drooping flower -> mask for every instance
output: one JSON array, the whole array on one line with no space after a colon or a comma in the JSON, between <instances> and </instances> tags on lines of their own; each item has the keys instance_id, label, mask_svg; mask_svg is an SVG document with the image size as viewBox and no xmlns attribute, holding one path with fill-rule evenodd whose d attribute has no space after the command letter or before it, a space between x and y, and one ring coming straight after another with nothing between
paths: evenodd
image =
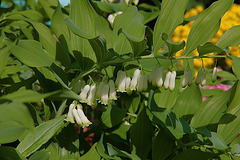
<instances>
[{"instance_id":1,"label":"drooping flower","mask_svg":"<svg viewBox=\"0 0 240 160\"><path fill-rule=\"evenodd\" d=\"M87 104L91 106L93 106L97 105L96 98L95 94L96 96L96 85L91 85L89 93L87 100Z\"/></svg>"},{"instance_id":2,"label":"drooping flower","mask_svg":"<svg viewBox=\"0 0 240 160\"><path fill-rule=\"evenodd\" d=\"M206 72L202 72L201 79L201 86L204 86L206 83Z\"/></svg>"},{"instance_id":3,"label":"drooping flower","mask_svg":"<svg viewBox=\"0 0 240 160\"><path fill-rule=\"evenodd\" d=\"M197 76L195 80L195 82L198 86L201 82L201 79L203 78L201 78L203 73L201 69L199 69Z\"/></svg>"},{"instance_id":4,"label":"drooping flower","mask_svg":"<svg viewBox=\"0 0 240 160\"><path fill-rule=\"evenodd\" d=\"M143 91L147 91L148 87L148 79L147 75L143 75Z\"/></svg>"},{"instance_id":5,"label":"drooping flower","mask_svg":"<svg viewBox=\"0 0 240 160\"><path fill-rule=\"evenodd\" d=\"M86 85L82 90L79 96L81 100L79 101L84 102L88 101L87 100L88 93L90 89L90 86L88 85Z\"/></svg>"},{"instance_id":6,"label":"drooping flower","mask_svg":"<svg viewBox=\"0 0 240 160\"><path fill-rule=\"evenodd\" d=\"M104 83L101 95L101 104L107 105L108 103L108 102L109 96L108 98L109 91L109 87L106 83L105 85Z\"/></svg>"},{"instance_id":7,"label":"drooping flower","mask_svg":"<svg viewBox=\"0 0 240 160\"><path fill-rule=\"evenodd\" d=\"M191 86L192 84L192 72L190 68L189 67L188 78L188 85Z\"/></svg>"},{"instance_id":8,"label":"drooping flower","mask_svg":"<svg viewBox=\"0 0 240 160\"><path fill-rule=\"evenodd\" d=\"M212 77L212 82L214 83L217 79L217 67L214 67Z\"/></svg>"},{"instance_id":9,"label":"drooping flower","mask_svg":"<svg viewBox=\"0 0 240 160\"><path fill-rule=\"evenodd\" d=\"M116 83L117 91L120 92L126 92L125 88L126 84L126 72L119 70L117 76L118 76L115 85Z\"/></svg>"},{"instance_id":10,"label":"drooping flower","mask_svg":"<svg viewBox=\"0 0 240 160\"><path fill-rule=\"evenodd\" d=\"M169 88L170 78L172 73L169 71L168 71L166 75L166 77L164 83L164 88L167 89Z\"/></svg>"},{"instance_id":11,"label":"drooping flower","mask_svg":"<svg viewBox=\"0 0 240 160\"><path fill-rule=\"evenodd\" d=\"M153 67L151 72L149 76L149 80L148 78L150 84L151 83L152 83L153 87L155 82L154 81L156 74L156 70L159 69L155 66L156 67Z\"/></svg>"},{"instance_id":12,"label":"drooping flower","mask_svg":"<svg viewBox=\"0 0 240 160\"><path fill-rule=\"evenodd\" d=\"M110 89L109 92L109 99L116 100L117 100L115 86L113 79L112 81L111 79L108 83Z\"/></svg>"},{"instance_id":13,"label":"drooping flower","mask_svg":"<svg viewBox=\"0 0 240 160\"><path fill-rule=\"evenodd\" d=\"M185 67L184 72L182 83L182 86L183 88L187 86L188 84L189 77L188 79L189 76L188 67Z\"/></svg>"},{"instance_id":14,"label":"drooping flower","mask_svg":"<svg viewBox=\"0 0 240 160\"><path fill-rule=\"evenodd\" d=\"M175 81L176 75L176 71L172 71L169 82L169 87L170 91L173 91L175 87Z\"/></svg>"},{"instance_id":15,"label":"drooping flower","mask_svg":"<svg viewBox=\"0 0 240 160\"><path fill-rule=\"evenodd\" d=\"M70 104L67 116L68 117L64 120L71 122L72 123L76 123L74 121L73 110L75 107L76 106L74 102Z\"/></svg>"},{"instance_id":16,"label":"drooping flower","mask_svg":"<svg viewBox=\"0 0 240 160\"><path fill-rule=\"evenodd\" d=\"M116 17L117 16L123 13L123 12L120 11L112 14L109 14L108 18L107 18L110 24L113 25L114 21Z\"/></svg>"},{"instance_id":17,"label":"drooping flower","mask_svg":"<svg viewBox=\"0 0 240 160\"><path fill-rule=\"evenodd\" d=\"M154 81L156 86L159 87L161 87L163 84L163 78L162 80L163 73L163 69L164 71L163 67L161 67L157 69L155 73L156 77L155 75L155 80L152 81Z\"/></svg>"},{"instance_id":18,"label":"drooping flower","mask_svg":"<svg viewBox=\"0 0 240 160\"><path fill-rule=\"evenodd\" d=\"M132 94L132 90L130 89L131 79L128 75L126 78L126 82L125 80L126 84L126 90L128 95L131 95Z\"/></svg>"},{"instance_id":19,"label":"drooping flower","mask_svg":"<svg viewBox=\"0 0 240 160\"><path fill-rule=\"evenodd\" d=\"M77 109L74 107L72 112L75 119L78 124L83 127L90 126L88 125L92 124L87 118L84 113L82 109L82 107L79 103L77 106Z\"/></svg>"},{"instance_id":20,"label":"drooping flower","mask_svg":"<svg viewBox=\"0 0 240 160\"><path fill-rule=\"evenodd\" d=\"M139 92L143 91L144 87L144 75L142 70L140 74L141 75L139 75L137 80L137 84L136 88L138 92Z\"/></svg>"},{"instance_id":21,"label":"drooping flower","mask_svg":"<svg viewBox=\"0 0 240 160\"><path fill-rule=\"evenodd\" d=\"M138 84L138 79L140 75L140 70L138 69L137 68L134 72L134 73L133 77L131 81L130 88L132 90L136 90L137 82Z\"/></svg>"}]
</instances>

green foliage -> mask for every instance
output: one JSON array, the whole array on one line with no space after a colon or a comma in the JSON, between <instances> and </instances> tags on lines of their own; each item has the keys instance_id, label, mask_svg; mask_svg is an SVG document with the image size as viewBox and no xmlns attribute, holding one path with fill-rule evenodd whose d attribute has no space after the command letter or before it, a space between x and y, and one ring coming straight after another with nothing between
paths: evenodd
<instances>
[{"instance_id":1,"label":"green foliage","mask_svg":"<svg viewBox=\"0 0 240 160\"><path fill-rule=\"evenodd\" d=\"M239 26L235 26L225 32L216 45L208 42L218 31L222 17L231 7L233 0L219 0L206 9L198 16L185 19L184 14L189 1L167 0L159 1L153 0L154 6L143 2L138 5L136 1L110 3L110 1L71 0L71 5L64 7L56 0L29 0L22 6L13 1L2 0L0 10L0 159L39 159L43 160L76 159L84 160L91 159L125 159L140 160L151 159L155 160L168 159L222 159L226 158L239 159L240 149L239 127L240 123L239 117L240 75L240 61L238 57L229 55L228 47L239 45ZM233 84L232 88L227 91L216 89L211 90L192 83L182 89L182 81L186 75L183 70L178 60L183 60L184 67L189 67L194 72L193 63L196 58L230 58L233 62L232 73L225 71L218 72L217 76L222 78L213 83L210 80L212 69L201 69L207 76L207 84ZM186 23L195 19L185 46L185 42L175 43L171 41L172 34L178 25ZM139 75L136 79L137 84L130 89L129 83L133 86L136 69L139 69ZM147 24L153 20L157 20L153 30ZM192 51L197 48L200 56L192 56ZM183 50L183 57L175 57L176 53ZM96 97L94 90L101 92L100 96ZM213 57L205 55L209 53L214 53ZM172 71L169 79L167 71ZM99 87L102 82L106 88ZM172 75L176 70L176 78ZM191 75L189 81L194 82ZM175 89L170 90L168 84ZM202 102L204 96L209 97ZM105 99L107 106L103 103Z\"/></svg>"}]
</instances>

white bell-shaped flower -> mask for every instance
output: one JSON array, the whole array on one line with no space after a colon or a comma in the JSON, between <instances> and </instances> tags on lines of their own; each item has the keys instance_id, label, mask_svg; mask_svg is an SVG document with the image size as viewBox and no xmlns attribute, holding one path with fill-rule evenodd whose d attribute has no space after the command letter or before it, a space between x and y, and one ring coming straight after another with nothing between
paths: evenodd
<instances>
[{"instance_id":1,"label":"white bell-shaped flower","mask_svg":"<svg viewBox=\"0 0 240 160\"><path fill-rule=\"evenodd\" d=\"M130 77L126 77L126 82L125 80L126 86L126 90L128 95L131 95L132 94L132 90L130 89L131 79Z\"/></svg>"},{"instance_id":2,"label":"white bell-shaped flower","mask_svg":"<svg viewBox=\"0 0 240 160\"><path fill-rule=\"evenodd\" d=\"M188 85L191 86L192 84L192 72L190 68L189 67L188 76Z\"/></svg>"},{"instance_id":3,"label":"white bell-shaped flower","mask_svg":"<svg viewBox=\"0 0 240 160\"><path fill-rule=\"evenodd\" d=\"M201 79L201 86L204 86L206 83L206 72L202 72Z\"/></svg>"},{"instance_id":4,"label":"white bell-shaped flower","mask_svg":"<svg viewBox=\"0 0 240 160\"><path fill-rule=\"evenodd\" d=\"M198 72L197 76L195 80L196 85L199 85L201 82L203 71L202 73L201 67Z\"/></svg>"},{"instance_id":5,"label":"white bell-shaped flower","mask_svg":"<svg viewBox=\"0 0 240 160\"><path fill-rule=\"evenodd\" d=\"M108 83L110 89L109 92L109 99L116 100L117 100L115 86L113 79L112 81L111 79Z\"/></svg>"},{"instance_id":6,"label":"white bell-shaped flower","mask_svg":"<svg viewBox=\"0 0 240 160\"><path fill-rule=\"evenodd\" d=\"M107 105L108 103L108 102L109 96L108 98L109 91L109 87L106 83L105 85L104 83L101 95L101 104Z\"/></svg>"},{"instance_id":7,"label":"white bell-shaped flower","mask_svg":"<svg viewBox=\"0 0 240 160\"><path fill-rule=\"evenodd\" d=\"M163 75L163 69L164 71L163 67L161 67L157 69L155 73L155 79L152 81L156 83L154 84L158 87L161 87L163 84L163 77L162 79Z\"/></svg>"},{"instance_id":8,"label":"white bell-shaped flower","mask_svg":"<svg viewBox=\"0 0 240 160\"><path fill-rule=\"evenodd\" d=\"M170 91L173 91L175 87L175 81L176 75L176 71L172 71L169 82L169 87Z\"/></svg>"},{"instance_id":9,"label":"white bell-shaped flower","mask_svg":"<svg viewBox=\"0 0 240 160\"><path fill-rule=\"evenodd\" d=\"M137 82L138 84L138 79L140 75L140 70L138 69L136 69L134 73L133 77L131 81L130 88L132 90L136 90Z\"/></svg>"},{"instance_id":10,"label":"white bell-shaped flower","mask_svg":"<svg viewBox=\"0 0 240 160\"><path fill-rule=\"evenodd\" d=\"M214 67L212 77L212 82L214 83L217 79L217 67Z\"/></svg>"},{"instance_id":11,"label":"white bell-shaped flower","mask_svg":"<svg viewBox=\"0 0 240 160\"><path fill-rule=\"evenodd\" d=\"M77 112L81 120L81 126L83 127L90 126L88 125L92 124L85 115L82 109L82 106L78 105L77 106Z\"/></svg>"},{"instance_id":12,"label":"white bell-shaped flower","mask_svg":"<svg viewBox=\"0 0 240 160\"><path fill-rule=\"evenodd\" d=\"M144 75L142 71L141 72L137 80L137 86L136 87L138 92L139 92L143 91L144 81Z\"/></svg>"},{"instance_id":13,"label":"white bell-shaped flower","mask_svg":"<svg viewBox=\"0 0 240 160\"><path fill-rule=\"evenodd\" d=\"M88 101L87 100L88 93L90 89L90 86L88 85L86 85L82 90L79 96L81 100L79 101L84 102Z\"/></svg>"},{"instance_id":14,"label":"white bell-shaped flower","mask_svg":"<svg viewBox=\"0 0 240 160\"><path fill-rule=\"evenodd\" d=\"M108 18L107 18L110 24L113 25L114 21L116 17L117 16L123 13L123 12L120 11L112 14L109 14Z\"/></svg>"},{"instance_id":15,"label":"white bell-shaped flower","mask_svg":"<svg viewBox=\"0 0 240 160\"><path fill-rule=\"evenodd\" d=\"M169 71L168 71L166 75L166 77L164 83L164 88L167 89L169 88L170 78L172 73Z\"/></svg>"},{"instance_id":16,"label":"white bell-shaped flower","mask_svg":"<svg viewBox=\"0 0 240 160\"><path fill-rule=\"evenodd\" d=\"M96 95L95 97L96 93L96 89L97 91L96 85L91 85L89 93L87 100L87 104L91 106L95 106L97 104L96 101Z\"/></svg>"},{"instance_id":17,"label":"white bell-shaped flower","mask_svg":"<svg viewBox=\"0 0 240 160\"><path fill-rule=\"evenodd\" d=\"M139 1L140 0L133 0L134 5L138 5Z\"/></svg>"},{"instance_id":18,"label":"white bell-shaped flower","mask_svg":"<svg viewBox=\"0 0 240 160\"><path fill-rule=\"evenodd\" d=\"M182 86L183 88L187 86L189 81L189 67L185 67L184 72L184 73L182 81Z\"/></svg>"},{"instance_id":19,"label":"white bell-shaped flower","mask_svg":"<svg viewBox=\"0 0 240 160\"><path fill-rule=\"evenodd\" d=\"M117 91L120 92L126 92L125 88L126 84L126 72L122 71L118 71L120 72L117 86Z\"/></svg>"},{"instance_id":20,"label":"white bell-shaped flower","mask_svg":"<svg viewBox=\"0 0 240 160\"><path fill-rule=\"evenodd\" d=\"M72 123L76 123L74 121L73 110L75 107L76 106L74 102L70 104L68 112L67 117L65 120Z\"/></svg>"}]
</instances>

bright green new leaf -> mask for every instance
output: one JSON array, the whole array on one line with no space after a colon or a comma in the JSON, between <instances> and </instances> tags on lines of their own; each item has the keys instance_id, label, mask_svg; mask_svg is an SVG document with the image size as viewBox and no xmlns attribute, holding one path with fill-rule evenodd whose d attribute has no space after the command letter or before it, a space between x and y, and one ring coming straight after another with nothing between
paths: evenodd
<instances>
[{"instance_id":1,"label":"bright green new leaf","mask_svg":"<svg viewBox=\"0 0 240 160\"><path fill-rule=\"evenodd\" d=\"M16 121L7 121L1 122L0 120L0 144L10 143L16 141L23 133L27 128L25 127L21 124Z\"/></svg>"},{"instance_id":2,"label":"bright green new leaf","mask_svg":"<svg viewBox=\"0 0 240 160\"><path fill-rule=\"evenodd\" d=\"M210 53L224 54L226 51L210 42L208 42L203 45L199 45L197 48L198 52L200 56Z\"/></svg>"},{"instance_id":3,"label":"bright green new leaf","mask_svg":"<svg viewBox=\"0 0 240 160\"><path fill-rule=\"evenodd\" d=\"M210 7L206 9L202 12L200 14L196 20L193 24L187 39L186 49L183 54L186 55L187 55L195 49L199 45L205 43L211 39L217 32L219 30L220 24L221 19L226 12L230 9L234 1L235 0L220 0L218 1L213 3Z\"/></svg>"},{"instance_id":4,"label":"bright green new leaf","mask_svg":"<svg viewBox=\"0 0 240 160\"><path fill-rule=\"evenodd\" d=\"M229 47L238 46L240 43L240 25L236 26L235 26L226 31L220 38L218 41L216 45L220 47L221 48Z\"/></svg>"},{"instance_id":5,"label":"bright green new leaf","mask_svg":"<svg viewBox=\"0 0 240 160\"><path fill-rule=\"evenodd\" d=\"M16 57L25 64L31 67L38 67L47 66L49 67L52 63L51 59L45 54L40 43L36 41L32 40L20 40L17 45L13 46L10 51Z\"/></svg>"},{"instance_id":6,"label":"bright green new leaf","mask_svg":"<svg viewBox=\"0 0 240 160\"><path fill-rule=\"evenodd\" d=\"M65 115L62 116L49 121L45 122L41 124L31 131L17 147L17 150L25 157L29 156L31 154L37 150L57 133L64 125L64 121Z\"/></svg>"},{"instance_id":7,"label":"bright green new leaf","mask_svg":"<svg viewBox=\"0 0 240 160\"><path fill-rule=\"evenodd\" d=\"M164 33L165 33L170 36L171 36L177 26L183 22L184 14L186 8L188 3L188 0L180 0L182 1L176 0L163 0L160 13L156 23L154 27L153 38L153 53L155 53L163 46L164 42L162 39L161 35Z\"/></svg>"}]
</instances>

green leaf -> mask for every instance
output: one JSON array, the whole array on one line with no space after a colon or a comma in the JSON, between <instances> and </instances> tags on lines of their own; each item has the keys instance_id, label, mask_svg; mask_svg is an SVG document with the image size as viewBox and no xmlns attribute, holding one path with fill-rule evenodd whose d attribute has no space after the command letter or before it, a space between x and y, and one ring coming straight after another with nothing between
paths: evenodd
<instances>
[{"instance_id":1,"label":"green leaf","mask_svg":"<svg viewBox=\"0 0 240 160\"><path fill-rule=\"evenodd\" d=\"M226 12L230 9L234 1L234 0L220 0L218 1L213 3L210 7L206 9L202 12L200 14L192 26L187 40L186 49L183 54L186 55L193 51L199 45L205 43L211 39L217 32L219 30L220 24L221 19L225 13Z\"/></svg>"},{"instance_id":2,"label":"green leaf","mask_svg":"<svg viewBox=\"0 0 240 160\"><path fill-rule=\"evenodd\" d=\"M237 79L235 75L229 72L225 71L218 71L217 73L217 77L218 76L224 79L225 80L229 80L236 81Z\"/></svg>"},{"instance_id":3,"label":"green leaf","mask_svg":"<svg viewBox=\"0 0 240 160\"><path fill-rule=\"evenodd\" d=\"M154 93L152 90L150 93L148 105L147 114L152 122L157 124L158 125L163 127L167 131L176 139L180 139L182 138L184 134L192 132L192 129L187 122L182 119L178 119L176 118L166 111L165 112L165 108L159 108L161 107L157 105L153 97L154 97Z\"/></svg>"},{"instance_id":4,"label":"green leaf","mask_svg":"<svg viewBox=\"0 0 240 160\"><path fill-rule=\"evenodd\" d=\"M123 1L122 1L118 3L109 3L97 1L93 1L92 3L97 6L100 10L106 13L112 13L120 11L123 11L126 7L127 9L127 6L125 2Z\"/></svg>"},{"instance_id":5,"label":"green leaf","mask_svg":"<svg viewBox=\"0 0 240 160\"><path fill-rule=\"evenodd\" d=\"M137 92L133 92L131 96L125 95L127 96L123 95L125 106L125 107L129 109L127 110L131 113L135 114L137 111L139 107L139 105L141 102L141 97L139 93Z\"/></svg>"},{"instance_id":6,"label":"green leaf","mask_svg":"<svg viewBox=\"0 0 240 160\"><path fill-rule=\"evenodd\" d=\"M172 152L173 148L175 144L175 142L170 136L169 138L169 134L168 134L163 130L165 129L160 129L160 130L155 138L153 142L152 151L152 159L155 160L165 160Z\"/></svg>"},{"instance_id":7,"label":"green leaf","mask_svg":"<svg viewBox=\"0 0 240 160\"><path fill-rule=\"evenodd\" d=\"M49 121L45 122L41 124L31 131L17 147L17 150L25 157L29 156L31 154L37 150L57 133L64 125L64 121L65 115L62 116Z\"/></svg>"},{"instance_id":8,"label":"green leaf","mask_svg":"<svg viewBox=\"0 0 240 160\"><path fill-rule=\"evenodd\" d=\"M35 125L34 124L32 117L28 109L24 104L17 102L11 102L13 103L8 103L0 104L0 111L1 109L0 116L0 122L15 121L23 126L28 128L29 129L33 129Z\"/></svg>"},{"instance_id":9,"label":"green leaf","mask_svg":"<svg viewBox=\"0 0 240 160\"><path fill-rule=\"evenodd\" d=\"M106 127L111 128L121 123L126 114L127 110L123 108L120 108L116 106L112 105L110 105L107 109L107 110L102 113L101 119L103 123Z\"/></svg>"},{"instance_id":10,"label":"green leaf","mask_svg":"<svg viewBox=\"0 0 240 160\"><path fill-rule=\"evenodd\" d=\"M130 130L130 140L132 147L132 152L142 159L146 159L151 149L152 143L153 127L151 122L148 117L144 108L138 115L136 123L133 124Z\"/></svg>"},{"instance_id":11,"label":"green leaf","mask_svg":"<svg viewBox=\"0 0 240 160\"><path fill-rule=\"evenodd\" d=\"M192 159L197 160L209 159L213 156L214 156L213 154L209 152L205 152L198 150L190 149L191 150L187 150L183 152L182 152L173 158L173 160L194 160Z\"/></svg>"},{"instance_id":12,"label":"green leaf","mask_svg":"<svg viewBox=\"0 0 240 160\"><path fill-rule=\"evenodd\" d=\"M51 19L54 13L55 9L56 7L57 9L58 4L58 0L50 0L52 1L46 0L40 0L38 1L41 6L45 12L48 18Z\"/></svg>"},{"instance_id":13,"label":"green leaf","mask_svg":"<svg viewBox=\"0 0 240 160\"><path fill-rule=\"evenodd\" d=\"M19 159L23 160L26 160L26 158L22 157L22 156L15 148L7 146L0 146L0 157L5 159L2 160L21 160Z\"/></svg>"},{"instance_id":14,"label":"green leaf","mask_svg":"<svg viewBox=\"0 0 240 160\"><path fill-rule=\"evenodd\" d=\"M196 128L206 126L210 124L218 124L220 120L227 108L227 103L229 99L230 95L230 92L228 91L221 93L208 98L208 99L203 102L202 103L197 111L194 115L191 121L191 126Z\"/></svg>"},{"instance_id":15,"label":"green leaf","mask_svg":"<svg viewBox=\"0 0 240 160\"><path fill-rule=\"evenodd\" d=\"M50 156L49 152L48 152L44 150L40 151L38 151L33 154L29 159L30 160L41 160L39 159L44 160L49 160Z\"/></svg>"},{"instance_id":16,"label":"green leaf","mask_svg":"<svg viewBox=\"0 0 240 160\"><path fill-rule=\"evenodd\" d=\"M145 31L145 27L143 23L143 17L138 11L136 6L130 6L120 15L119 15L115 18L113 27L114 41L114 50L120 55L125 54L131 52L131 47L128 40L125 36L126 35L129 39L133 41L138 42L142 41L144 39ZM124 32L124 34L120 32L119 34L119 31L121 28Z\"/></svg>"},{"instance_id":17,"label":"green leaf","mask_svg":"<svg viewBox=\"0 0 240 160\"><path fill-rule=\"evenodd\" d=\"M96 147L98 143L95 143L87 153L82 156L81 156L79 160L90 160L88 159L100 160L101 158L101 157L98 153L96 149Z\"/></svg>"},{"instance_id":18,"label":"green leaf","mask_svg":"<svg viewBox=\"0 0 240 160\"><path fill-rule=\"evenodd\" d=\"M1 49L0 52L0 76L4 70L4 69L7 64L8 57L10 53L9 52L9 48L7 47L5 47Z\"/></svg>"},{"instance_id":19,"label":"green leaf","mask_svg":"<svg viewBox=\"0 0 240 160\"><path fill-rule=\"evenodd\" d=\"M85 32L81 29L80 29L69 17L64 20L65 23L72 32L77 35L81 37L87 39L91 39L96 37L92 36Z\"/></svg>"},{"instance_id":20,"label":"green leaf","mask_svg":"<svg viewBox=\"0 0 240 160\"><path fill-rule=\"evenodd\" d=\"M220 150L224 150L228 148L223 139L221 136L214 132L211 132L211 137L209 137L209 138L213 144L213 147L216 149Z\"/></svg>"},{"instance_id":21,"label":"green leaf","mask_svg":"<svg viewBox=\"0 0 240 160\"><path fill-rule=\"evenodd\" d=\"M38 67L47 66L49 67L52 63L52 62L49 57L45 54L40 43L36 41L32 40L20 40L17 45L13 46L10 51L16 57L25 64L31 67Z\"/></svg>"},{"instance_id":22,"label":"green leaf","mask_svg":"<svg viewBox=\"0 0 240 160\"><path fill-rule=\"evenodd\" d=\"M173 110L174 113L180 117L185 116L191 116L195 114L199 107L199 106L202 102L202 97L201 92L198 85L192 84L192 85L186 88L177 99L175 104L172 110Z\"/></svg>"},{"instance_id":23,"label":"green leaf","mask_svg":"<svg viewBox=\"0 0 240 160\"><path fill-rule=\"evenodd\" d=\"M197 48L199 55L200 56L202 56L206 54L211 53L224 54L226 51L210 42L208 42L203 45L199 45Z\"/></svg>"},{"instance_id":24,"label":"green leaf","mask_svg":"<svg viewBox=\"0 0 240 160\"><path fill-rule=\"evenodd\" d=\"M232 58L233 62L232 69L237 78L240 79L240 60L237 56L231 55L230 57Z\"/></svg>"},{"instance_id":25,"label":"green leaf","mask_svg":"<svg viewBox=\"0 0 240 160\"><path fill-rule=\"evenodd\" d=\"M35 91L31 90L21 90L14 92L1 97L0 100L0 101L3 100L17 101L25 103L23 102L38 102L42 99L48 97L52 95L54 95L59 92L61 91L59 91L50 93L42 94L39 93Z\"/></svg>"},{"instance_id":26,"label":"green leaf","mask_svg":"<svg viewBox=\"0 0 240 160\"><path fill-rule=\"evenodd\" d=\"M188 3L188 0L184 0L180 1L176 0L163 0L160 13L156 23L154 27L153 38L153 53L155 53L163 46L164 42L162 39L161 35L164 33L165 33L170 36L171 36L177 26L183 22L184 14L186 8Z\"/></svg>"},{"instance_id":27,"label":"green leaf","mask_svg":"<svg viewBox=\"0 0 240 160\"><path fill-rule=\"evenodd\" d=\"M240 25L236 26L235 26L226 31L220 38L216 44L218 46L221 48L223 48L237 46L240 44Z\"/></svg>"},{"instance_id":28,"label":"green leaf","mask_svg":"<svg viewBox=\"0 0 240 160\"><path fill-rule=\"evenodd\" d=\"M240 102L239 103L240 89L240 82L239 81L235 82L235 83L231 89L230 98L229 103L228 101L228 106L227 111L229 111L233 109L237 106L238 106Z\"/></svg>"},{"instance_id":29,"label":"green leaf","mask_svg":"<svg viewBox=\"0 0 240 160\"><path fill-rule=\"evenodd\" d=\"M170 57L174 56L177 52L185 47L185 41L183 41L179 43L172 42L171 40L166 33L163 33L161 36L163 41L165 42L168 48L168 53L169 51L168 56Z\"/></svg>"},{"instance_id":30,"label":"green leaf","mask_svg":"<svg viewBox=\"0 0 240 160\"><path fill-rule=\"evenodd\" d=\"M0 144L10 143L16 141L22 134L27 128L25 127L21 124L15 121L7 121L3 122L0 122Z\"/></svg>"}]
</instances>

